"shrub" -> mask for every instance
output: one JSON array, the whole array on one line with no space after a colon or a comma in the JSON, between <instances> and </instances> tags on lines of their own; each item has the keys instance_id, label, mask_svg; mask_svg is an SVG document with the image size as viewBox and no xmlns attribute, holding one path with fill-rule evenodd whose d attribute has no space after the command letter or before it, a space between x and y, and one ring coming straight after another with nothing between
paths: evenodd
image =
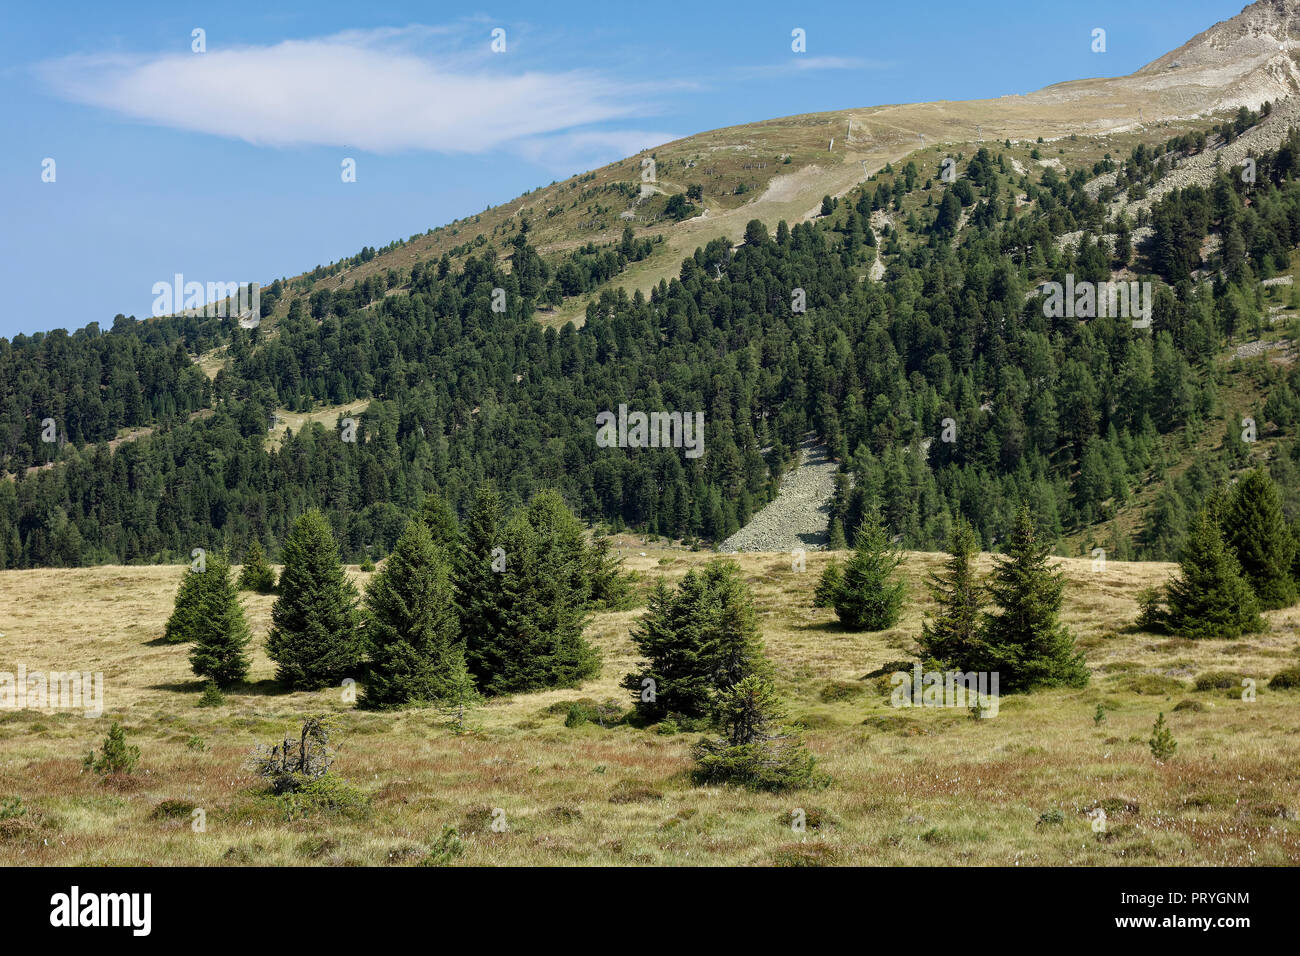
<instances>
[{"instance_id":1,"label":"shrub","mask_svg":"<svg viewBox=\"0 0 1300 956\"><path fill-rule=\"evenodd\" d=\"M291 821L322 813L354 818L362 818L368 815L370 808L368 798L355 787L332 774L299 781L296 788L279 794L278 798L287 819Z\"/></svg>"},{"instance_id":2,"label":"shrub","mask_svg":"<svg viewBox=\"0 0 1300 956\"><path fill-rule=\"evenodd\" d=\"M1300 688L1300 665L1281 670L1272 677L1268 685L1269 689L1295 689Z\"/></svg>"},{"instance_id":3,"label":"shrub","mask_svg":"<svg viewBox=\"0 0 1300 956\"><path fill-rule=\"evenodd\" d=\"M273 793L280 794L296 791L312 781L325 776L333 762L334 750L330 743L332 720L327 716L310 716L305 721L296 742L286 735L280 743L254 752L253 761L255 770L269 781Z\"/></svg>"},{"instance_id":4,"label":"shrub","mask_svg":"<svg viewBox=\"0 0 1300 956\"><path fill-rule=\"evenodd\" d=\"M1241 675L1227 671L1209 671L1196 676L1194 686L1197 691L1202 691L1237 688L1241 686Z\"/></svg>"},{"instance_id":5,"label":"shrub","mask_svg":"<svg viewBox=\"0 0 1300 956\"><path fill-rule=\"evenodd\" d=\"M437 840L431 845L429 852L418 865L423 867L446 866L454 859L464 854L465 847L456 827L452 825L444 825L441 833Z\"/></svg>"},{"instance_id":6,"label":"shrub","mask_svg":"<svg viewBox=\"0 0 1300 956\"><path fill-rule=\"evenodd\" d=\"M608 700L600 705L589 699L583 699L569 704L564 725L571 728L588 723L597 723L603 727L615 726L623 721L628 714L613 700Z\"/></svg>"},{"instance_id":7,"label":"shrub","mask_svg":"<svg viewBox=\"0 0 1300 956\"><path fill-rule=\"evenodd\" d=\"M196 808L194 804L186 801L178 800L164 800L155 806L150 816L155 819L171 819L189 816Z\"/></svg>"},{"instance_id":8,"label":"shrub","mask_svg":"<svg viewBox=\"0 0 1300 956\"><path fill-rule=\"evenodd\" d=\"M754 790L772 792L819 785L824 782L815 770L815 760L796 735L779 733L775 728L783 716L778 699L767 677L752 675L717 695L714 706L714 721L723 734L722 739L703 739L692 750L697 763L693 778L700 784L735 784Z\"/></svg>"}]
</instances>

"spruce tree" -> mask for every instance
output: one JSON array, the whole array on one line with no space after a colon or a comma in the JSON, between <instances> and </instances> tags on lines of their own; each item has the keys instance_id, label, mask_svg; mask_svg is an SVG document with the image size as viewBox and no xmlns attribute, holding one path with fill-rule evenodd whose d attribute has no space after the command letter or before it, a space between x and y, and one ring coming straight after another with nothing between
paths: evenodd
<instances>
[{"instance_id":1,"label":"spruce tree","mask_svg":"<svg viewBox=\"0 0 1300 956\"><path fill-rule=\"evenodd\" d=\"M848 546L845 536L842 522L838 516L830 518L828 529L828 534L827 549L831 551L847 550Z\"/></svg>"},{"instance_id":2,"label":"spruce tree","mask_svg":"<svg viewBox=\"0 0 1300 956\"><path fill-rule=\"evenodd\" d=\"M245 555L238 582L239 590L249 590L261 593L272 593L275 587L275 571L267 561L259 543L255 541L250 544Z\"/></svg>"},{"instance_id":3,"label":"spruce tree","mask_svg":"<svg viewBox=\"0 0 1300 956\"><path fill-rule=\"evenodd\" d=\"M1226 543L1238 560L1243 575L1251 586L1262 610L1287 607L1295 603L1297 598L1296 584L1291 575L1294 546L1282 509L1277 487L1265 471L1256 468L1238 482L1220 517Z\"/></svg>"},{"instance_id":4,"label":"spruce tree","mask_svg":"<svg viewBox=\"0 0 1300 956\"><path fill-rule=\"evenodd\" d=\"M697 763L694 775L695 782L705 785L736 784L753 790L777 792L821 783L815 770L815 761L797 734L782 730L780 724L784 717L782 705L768 677L761 674L750 674L734 684L718 691L710 701L713 723L723 735L720 739L703 739L692 750Z\"/></svg>"},{"instance_id":5,"label":"spruce tree","mask_svg":"<svg viewBox=\"0 0 1300 956\"><path fill-rule=\"evenodd\" d=\"M165 625L164 640L169 643L183 643L195 640L201 631L203 620L203 607L208 592L218 585L216 576L208 573L211 567L208 556L204 555L203 571L196 570L191 566L186 567L174 601L174 608Z\"/></svg>"},{"instance_id":6,"label":"spruce tree","mask_svg":"<svg viewBox=\"0 0 1300 956\"><path fill-rule=\"evenodd\" d=\"M587 574L590 585L592 608L600 610L621 610L628 607L632 599L632 578L623 568L622 558L615 554L608 536L600 535L594 538L587 550Z\"/></svg>"},{"instance_id":7,"label":"spruce tree","mask_svg":"<svg viewBox=\"0 0 1300 956\"><path fill-rule=\"evenodd\" d=\"M1059 620L1064 584L1063 573L1048 563L1049 547L1039 543L1033 518L1027 506L1020 508L1005 557L998 562L987 589L1000 613L985 615L981 649L972 659L972 669L999 673L1000 689L1005 692L1028 690L1037 687L1084 686L1090 678L1082 654L1075 651L1073 636Z\"/></svg>"},{"instance_id":8,"label":"spruce tree","mask_svg":"<svg viewBox=\"0 0 1300 956\"><path fill-rule=\"evenodd\" d=\"M590 600L584 529L554 491L542 491L512 517L500 534L504 570L490 572L498 577L486 590L485 599L498 602L485 627L475 635L479 643L470 648L471 664L485 692L500 694L576 685L599 671L599 656L582 635ZM477 599L466 595L467 606Z\"/></svg>"},{"instance_id":9,"label":"spruce tree","mask_svg":"<svg viewBox=\"0 0 1300 956\"><path fill-rule=\"evenodd\" d=\"M819 608L833 608L840 588L843 582L843 572L837 560L833 557L824 568L814 592L813 606Z\"/></svg>"},{"instance_id":10,"label":"spruce tree","mask_svg":"<svg viewBox=\"0 0 1300 956\"><path fill-rule=\"evenodd\" d=\"M919 643L924 654L943 665L965 670L981 657L981 587L976 577L974 562L978 554L978 547L972 527L960 516L954 525L950 536L949 553L944 572L929 575L930 591L939 608L933 619L924 622Z\"/></svg>"},{"instance_id":11,"label":"spruce tree","mask_svg":"<svg viewBox=\"0 0 1300 956\"><path fill-rule=\"evenodd\" d=\"M359 630L358 590L340 564L337 547L331 528L321 511L312 509L298 518L283 548L283 569L280 580L280 596L272 607L272 626L267 641L267 653L277 664L277 678L294 689L318 689L358 674L363 656Z\"/></svg>"},{"instance_id":12,"label":"spruce tree","mask_svg":"<svg viewBox=\"0 0 1300 956\"><path fill-rule=\"evenodd\" d=\"M448 557L453 557L459 553L462 543L462 534L456 514L443 496L435 492L430 492L424 499L419 516L427 526L434 544L438 545Z\"/></svg>"},{"instance_id":13,"label":"spruce tree","mask_svg":"<svg viewBox=\"0 0 1300 956\"><path fill-rule=\"evenodd\" d=\"M879 631L892 627L897 621L906 591L905 583L896 577L896 572L903 559L902 554L891 546L877 511L872 508L865 516L855 538L854 553L843 567L841 583L836 590L834 606L841 623L852 630Z\"/></svg>"},{"instance_id":14,"label":"spruce tree","mask_svg":"<svg viewBox=\"0 0 1300 956\"><path fill-rule=\"evenodd\" d=\"M490 665L485 655L490 636L500 632L503 626L503 571L494 570L494 566L504 569L509 567L509 560L501 549L504 520L500 498L493 486L485 484L479 488L465 524L455 568L454 580L460 608L460 634L465 646L467 665L482 687L488 675Z\"/></svg>"},{"instance_id":15,"label":"spruce tree","mask_svg":"<svg viewBox=\"0 0 1300 956\"><path fill-rule=\"evenodd\" d=\"M207 570L203 573L211 576L200 605L201 617L190 654L191 668L196 675L208 679L219 687L227 687L246 679L251 661L246 650L250 640L250 633L229 564L223 555L209 555L207 561Z\"/></svg>"},{"instance_id":16,"label":"spruce tree","mask_svg":"<svg viewBox=\"0 0 1300 956\"><path fill-rule=\"evenodd\" d=\"M646 663L623 679L622 685L632 692L639 715L649 722L671 715L695 720L709 715L713 693L727 688L750 674L765 672L767 667L752 598L738 565L731 559L718 558L688 572L675 589L660 580L650 596L648 611L631 633L631 638Z\"/></svg>"},{"instance_id":17,"label":"spruce tree","mask_svg":"<svg viewBox=\"0 0 1300 956\"><path fill-rule=\"evenodd\" d=\"M1237 559L1224 543L1220 526L1208 510L1202 510L1194 521L1185 541L1180 559L1180 574L1167 588L1168 611L1164 619L1174 633L1190 638L1231 638L1262 630L1264 626L1258 612L1258 602L1250 586L1241 573Z\"/></svg>"},{"instance_id":18,"label":"spruce tree","mask_svg":"<svg viewBox=\"0 0 1300 956\"><path fill-rule=\"evenodd\" d=\"M422 519L409 522L380 571L370 582L365 593L365 636L371 662L361 702L366 707L381 708L417 704L456 702L464 700L472 684L465 664L448 558Z\"/></svg>"}]
</instances>

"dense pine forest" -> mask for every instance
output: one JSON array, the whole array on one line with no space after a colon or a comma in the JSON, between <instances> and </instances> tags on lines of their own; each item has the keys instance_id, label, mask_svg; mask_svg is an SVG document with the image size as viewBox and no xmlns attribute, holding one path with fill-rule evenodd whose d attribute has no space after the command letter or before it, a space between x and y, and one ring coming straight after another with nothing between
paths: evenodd
<instances>
[{"instance_id":1,"label":"dense pine forest","mask_svg":"<svg viewBox=\"0 0 1300 956\"><path fill-rule=\"evenodd\" d=\"M984 549L1010 538L1020 506L1028 505L1046 542L1108 518L1145 483L1158 483L1158 496L1137 536L1105 543L1115 557L1173 558L1202 502L1232 473L1250 464L1249 448L1235 439L1173 474L1169 467L1206 432L1238 434L1235 420L1250 414L1262 434L1300 419L1300 371L1274 370L1265 407L1237 408L1225 397L1221 350L1268 327L1259 282L1286 269L1300 240L1300 135L1294 131L1277 151L1258 158L1253 182L1225 167L1211 187L1174 190L1133 221L1106 214L1112 194L1140 197L1182 157L1207 149L1207 136L1187 136L1085 169L1019 174L996 144L959 158L955 182L914 162L885 170L806 224L750 225L740 246L713 240L647 296L606 290L589 304L583 326L543 327L536 310L597 288L654 248L627 228L620 243L584 247L550 264L530 245L526 219L502 251L489 245L330 291L277 282L264 293L264 312L287 299L287 314L252 330L222 318L176 317L0 339L0 511L0 568L178 560L197 546L240 554L257 540L276 558L296 518L319 507L348 559L387 554L428 492L437 491L463 516L482 483L493 483L510 509L553 487L583 519L710 545L739 529L773 495L802 438L813 432L843 466L830 526L832 545L874 511L901 548L941 548L960 514ZM1155 283L1151 328L1135 328L1128 317L1047 317L1040 282L1106 281L1117 271ZM704 413L706 454L695 460L672 448L598 448L596 414L619 407ZM310 425L269 449L266 435L276 409L305 410L370 401L352 429ZM1290 518L1300 514L1300 446L1281 444L1269 465ZM1208 136L1224 142L1261 118L1245 112ZM194 359L224 347L227 363L210 380ZM901 214L911 194L928 196L920 212ZM907 221L872 231L875 212ZM1090 180L1113 171L1113 184L1089 193ZM148 431L111 447L124 428ZM886 269L880 282L867 277L878 257Z\"/></svg>"}]
</instances>

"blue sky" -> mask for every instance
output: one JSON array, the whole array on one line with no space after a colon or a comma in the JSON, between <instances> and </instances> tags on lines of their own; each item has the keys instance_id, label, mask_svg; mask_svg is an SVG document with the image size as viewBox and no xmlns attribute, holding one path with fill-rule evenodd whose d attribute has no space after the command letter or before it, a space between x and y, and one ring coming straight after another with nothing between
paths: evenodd
<instances>
[{"instance_id":1,"label":"blue sky","mask_svg":"<svg viewBox=\"0 0 1300 956\"><path fill-rule=\"evenodd\" d=\"M1161 0L1073 3L1015 0L912 3L494 3L490 8L440 2L170 3L5 4L0 20L0 105L7 147L0 151L0 278L7 293L0 315L0 336L111 322L115 314L149 315L154 284L178 273L200 281L271 281L477 212L529 190L681 135L778 116L898 102L979 98L1032 90L1065 79L1126 74L1240 10L1244 0ZM1092 28L1107 29L1107 53L1090 52ZM339 166L346 156L356 160L356 183L342 183ZM807 53L791 53L791 30L806 31ZM505 30L505 53L492 52L492 30ZM206 53L192 52L194 29L204 30ZM44 159L54 159L55 182L42 182Z\"/></svg>"}]
</instances>

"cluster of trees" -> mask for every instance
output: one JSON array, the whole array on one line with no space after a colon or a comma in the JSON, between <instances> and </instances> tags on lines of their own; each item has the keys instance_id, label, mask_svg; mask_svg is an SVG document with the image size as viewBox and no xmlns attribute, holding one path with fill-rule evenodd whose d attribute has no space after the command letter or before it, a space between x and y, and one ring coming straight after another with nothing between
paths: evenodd
<instances>
[{"instance_id":1,"label":"cluster of trees","mask_svg":"<svg viewBox=\"0 0 1300 956\"><path fill-rule=\"evenodd\" d=\"M283 549L283 567L266 647L282 684L291 689L318 689L351 677L364 683L362 705L385 708L424 702L462 709L479 693L500 694L576 684L598 671L599 658L581 634L589 610L623 606L629 595L629 580L604 541L588 542L584 529L555 492L542 492L512 515L505 515L495 490L481 488L463 530L445 500L433 494L400 533L395 549L369 583L363 596L344 570L330 525L317 509L298 517ZM166 631L167 641L194 643L190 658L194 672L223 688L247 679L249 632L228 561L216 552L200 567L185 572ZM252 586L266 586L264 563L255 552L243 569Z\"/></svg>"},{"instance_id":2,"label":"cluster of trees","mask_svg":"<svg viewBox=\"0 0 1300 956\"><path fill-rule=\"evenodd\" d=\"M1042 539L1029 509L1022 507L1003 555L987 581L980 581L973 565L981 549L971 525L961 516L954 522L947 547L949 556L943 572L930 575L930 590L939 610L924 623L918 643L925 657L943 668L999 674L1000 689L1008 692L1027 691L1038 687L1083 686L1089 678L1082 654L1075 651L1073 636L1059 619L1064 587L1063 573L1049 564L1050 547ZM878 515L872 512L864 519L853 555L843 568L832 560L819 579L814 604L834 608L842 624L853 630L880 631L896 624L907 588L895 573L902 559L885 536ZM985 610L990 601L996 610Z\"/></svg>"},{"instance_id":3,"label":"cluster of trees","mask_svg":"<svg viewBox=\"0 0 1300 956\"><path fill-rule=\"evenodd\" d=\"M716 729L721 736L702 739L692 751L697 762L695 778L700 784L735 783L755 789L774 791L825 783L798 735L783 726L784 710L773 685L770 664L765 655L750 592L735 561L719 558L688 572L675 589L660 579L650 597L647 612L632 633L632 640L643 659L642 667L624 677L623 686L632 693L637 717L645 723L665 723L690 729Z\"/></svg>"},{"instance_id":4,"label":"cluster of trees","mask_svg":"<svg viewBox=\"0 0 1300 956\"><path fill-rule=\"evenodd\" d=\"M716 239L683 261L679 276L644 295L605 291L589 304L583 327L541 328L532 317L553 276L522 230L511 240L509 270L490 244L468 254L457 272L448 259L417 264L404 287L379 276L309 303L296 297L273 337L215 320L160 320L85 338L85 354L120 355L121 375L72 364L111 405L136 392L139 409L105 421L155 423L155 433L112 449L71 442L53 466L0 483L0 567L173 560L203 540L238 554L256 539L277 556L296 517L312 507L324 512L346 558L388 553L427 492L440 489L458 515L466 515L479 484L493 481L510 509L555 486L583 518L689 540L725 539L771 499L796 446L810 431L828 444L845 473L833 507L834 525L847 537L875 507L889 536L909 548L939 547L964 513L983 547L1011 536L1020 504L1030 505L1045 541L1109 518L1162 464L1162 450L1221 413L1214 355L1260 311L1233 276L1235 243L1224 241L1224 282L1158 284L1150 329L1134 329L1129 318L1050 318L1030 291L1039 279L1106 279L1113 254L1102 242L1107 207L1087 194L1088 170L1015 180L1004 154L981 147L949 189L971 200L969 221L955 245L922 223L907 248L894 244L884 282L859 282L873 256L865 226L882 182L833 204L825 219L774 230L752 222L741 247ZM1196 197L1188 190L1160 204L1151 268L1169 268L1170 255L1204 228L1240 231L1252 274L1300 239L1300 194L1290 157L1300 145L1295 134L1274 154L1260 158L1249 206L1229 180ZM703 411L707 453L695 460L672 448L602 449L595 446L595 415L622 405L648 410ZM15 381L33 383L5 412L23 435L31 434L41 370L65 362L53 345L0 345L0 394ZM315 424L268 451L265 430L275 408L306 409L370 399L352 443ZM1197 501L1168 506L1142 537L1142 557L1171 557ZM185 356L214 341L229 346L229 362L209 384ZM921 174L893 173L895 189L921 188ZM1013 183L1032 200L1023 209L1002 200ZM1293 394L1272 403L1278 415L1300 413ZM1087 233L1061 249L1055 237L1073 229ZM494 311L494 289L505 289L505 311ZM108 437L107 423L79 434Z\"/></svg>"},{"instance_id":5,"label":"cluster of trees","mask_svg":"<svg viewBox=\"0 0 1300 956\"><path fill-rule=\"evenodd\" d=\"M1256 468L1240 479L1230 490L1218 490L1198 513L1183 544L1178 577L1164 588L1144 594L1140 626L1163 628L1188 638L1231 638L1265 629L1259 611L1290 607L1300 600L1300 523L1287 520L1277 486L1265 470Z\"/></svg>"}]
</instances>

